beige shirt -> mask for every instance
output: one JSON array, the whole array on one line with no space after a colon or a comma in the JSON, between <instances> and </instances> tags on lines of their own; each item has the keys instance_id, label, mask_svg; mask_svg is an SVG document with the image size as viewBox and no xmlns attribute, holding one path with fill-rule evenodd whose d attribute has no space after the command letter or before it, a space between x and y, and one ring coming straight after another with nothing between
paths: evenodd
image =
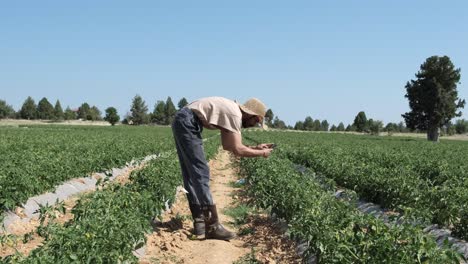
<instances>
[{"instance_id":1,"label":"beige shirt","mask_svg":"<svg viewBox=\"0 0 468 264\"><path fill-rule=\"evenodd\" d=\"M234 101L221 97L207 97L195 101L186 106L193 111L200 119L203 123L204 127L211 129L217 129L216 126L221 127L230 131L236 133L240 134L242 125L242 113L238 104Z\"/></svg>"}]
</instances>

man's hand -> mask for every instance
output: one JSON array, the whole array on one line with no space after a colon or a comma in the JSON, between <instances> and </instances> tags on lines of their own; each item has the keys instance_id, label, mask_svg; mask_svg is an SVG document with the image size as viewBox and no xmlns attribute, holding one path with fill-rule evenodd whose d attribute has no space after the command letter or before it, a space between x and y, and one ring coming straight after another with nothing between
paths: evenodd
<instances>
[{"instance_id":1,"label":"man's hand","mask_svg":"<svg viewBox=\"0 0 468 264\"><path fill-rule=\"evenodd\" d=\"M256 149L272 149L275 144L271 143L262 143L264 144L260 144L256 146Z\"/></svg>"},{"instance_id":2,"label":"man's hand","mask_svg":"<svg viewBox=\"0 0 468 264\"><path fill-rule=\"evenodd\" d=\"M271 154L271 153L273 150L273 148L266 148L261 151L263 151L263 155L261 155L265 158L268 158Z\"/></svg>"}]
</instances>

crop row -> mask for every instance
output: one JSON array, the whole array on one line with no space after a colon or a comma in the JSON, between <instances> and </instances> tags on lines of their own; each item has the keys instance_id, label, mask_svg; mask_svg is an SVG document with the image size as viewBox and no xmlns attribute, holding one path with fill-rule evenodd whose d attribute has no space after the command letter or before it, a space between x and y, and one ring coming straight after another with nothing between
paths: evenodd
<instances>
[{"instance_id":1,"label":"crop row","mask_svg":"<svg viewBox=\"0 0 468 264\"><path fill-rule=\"evenodd\" d=\"M336 199L332 192L324 190L312 176L307 173L301 173L296 170L294 163L280 155L274 154L268 159L241 159L241 166L242 172L246 177L246 186L249 194L257 205L263 208L271 209L271 212L288 221L289 231L292 237L307 243L306 258L314 258L319 263L459 263L461 258L459 254L447 248L438 248L433 238L424 234L419 228L405 225L399 226L388 225L373 216L363 214L356 210L351 204Z\"/></svg>"},{"instance_id":2,"label":"crop row","mask_svg":"<svg viewBox=\"0 0 468 264\"><path fill-rule=\"evenodd\" d=\"M32 196L53 190L54 186L71 178L82 177L91 173L105 171L110 168L121 167L132 160L137 160L146 156L174 148L170 128L142 127L110 127L32 126L34 127L6 128L0 128L0 211L11 209L24 202Z\"/></svg>"},{"instance_id":3,"label":"crop row","mask_svg":"<svg viewBox=\"0 0 468 264\"><path fill-rule=\"evenodd\" d=\"M138 261L132 252L145 244L145 233L152 232L151 223L152 217L160 216L164 209L166 202L172 204L175 197L176 186L182 184L179 165L175 150L164 152L161 157L150 162L148 166L131 174L129 183L125 185L114 184L81 198L72 211L74 218L63 226L53 224L46 227L46 231L38 230L39 234L45 237L46 241L43 246L35 250L26 258L13 255L2 260L6 262L23 263L134 263ZM220 141L214 138L204 143L208 158L212 157L216 152Z\"/></svg>"},{"instance_id":4,"label":"crop row","mask_svg":"<svg viewBox=\"0 0 468 264\"><path fill-rule=\"evenodd\" d=\"M427 223L440 224L453 230L454 235L464 239L468 239L468 164L464 158L468 157L468 144L464 142L443 142L439 144L435 144L419 140L400 138L393 139L372 137L345 135L329 135L306 133L301 134L293 133L284 138L284 133L249 134L255 138L262 137L262 139L280 143L282 154L296 163L307 166L317 173L334 180L338 185L356 191L360 197L368 201L377 203L386 208L410 214Z\"/></svg>"}]
</instances>

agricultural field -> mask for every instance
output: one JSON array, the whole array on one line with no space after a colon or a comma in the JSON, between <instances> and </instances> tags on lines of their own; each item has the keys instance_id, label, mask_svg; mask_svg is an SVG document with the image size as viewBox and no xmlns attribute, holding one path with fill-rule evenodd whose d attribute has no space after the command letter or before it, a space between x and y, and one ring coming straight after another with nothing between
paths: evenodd
<instances>
[{"instance_id":1,"label":"agricultural field","mask_svg":"<svg viewBox=\"0 0 468 264\"><path fill-rule=\"evenodd\" d=\"M317 263L460 263L464 258L446 242L441 244L423 230L426 225L435 224L448 229L458 238L467 239L468 191L467 173L468 141L446 141L436 144L413 138L398 138L324 133L306 133L246 130L243 134L245 144L254 145L260 142L275 142L277 146L270 158L242 158L233 163L239 170L240 177L245 177L244 189L255 207L265 210L275 217L287 222L289 237L305 245L303 259L313 259ZM41 208L40 224L36 231L20 237L0 234L0 245L20 240L27 244L36 234L44 241L27 255L17 253L1 258L3 263L137 263L138 259L133 252L145 245L145 234L153 232L148 220L155 216L160 217L164 210L174 202L177 186L181 185L180 170L170 128L145 126L133 127L43 126L0 127L0 182L2 211L12 210L32 196L53 190L55 186L69 179L124 166L133 160L137 161L149 155L160 154L158 158L150 161L146 166L131 173L127 184L111 183L96 191L81 196L71 210L73 217L64 224L44 221L54 217L54 211L63 210L60 206ZM355 206L356 199L363 199L377 204L406 220L397 225L358 211ZM220 140L217 131L204 131L204 146L208 160L218 153ZM333 195L334 191L346 189L349 196L340 200Z\"/></svg>"},{"instance_id":2,"label":"agricultural field","mask_svg":"<svg viewBox=\"0 0 468 264\"><path fill-rule=\"evenodd\" d=\"M304 165L316 173L324 176L335 181L337 185L355 191L359 197L396 211L409 214L427 223L439 224L451 229L461 238L468 239L468 161L468 142L460 141L444 141L438 145L422 139L366 136L335 134L319 134L291 133L287 135L280 132L250 134L246 136L254 141L275 142L281 146L278 154L297 164Z\"/></svg>"},{"instance_id":3,"label":"agricultural field","mask_svg":"<svg viewBox=\"0 0 468 264\"><path fill-rule=\"evenodd\" d=\"M139 128L122 126L116 127L62 126L38 126L0 127L0 206L2 210L11 209L25 201L28 197L48 191L58 184L66 180L87 175L94 172L102 172L115 167L120 167L131 161L140 159L148 155L163 152L174 148L170 128L138 127Z\"/></svg>"}]
</instances>

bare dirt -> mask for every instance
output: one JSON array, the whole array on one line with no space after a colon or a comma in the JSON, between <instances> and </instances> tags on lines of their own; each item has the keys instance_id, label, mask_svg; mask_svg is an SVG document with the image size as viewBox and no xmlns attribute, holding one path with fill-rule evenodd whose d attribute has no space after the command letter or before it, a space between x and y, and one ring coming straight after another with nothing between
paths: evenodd
<instances>
[{"instance_id":1,"label":"bare dirt","mask_svg":"<svg viewBox=\"0 0 468 264\"><path fill-rule=\"evenodd\" d=\"M255 231L248 235L240 236L230 241L207 240L193 236L191 232L193 226L185 194L179 193L176 202L169 211L163 217L162 222L156 223L152 234L147 236L146 254L139 262L143 264L156 263L166 264L173 263L208 264L239 263L246 263L245 259L252 259L255 254L255 259L260 263L300 263L300 259L295 253L295 245L285 237L281 229L266 214L249 216L248 223L241 227L232 226L232 219L224 214L224 209L242 202L237 195L238 189L233 187L232 183L238 179L238 172L229 153L221 150L215 159L210 162L211 175L210 186L214 200L217 206L221 223L228 229L237 233L239 229L247 226Z\"/></svg>"}]
</instances>

